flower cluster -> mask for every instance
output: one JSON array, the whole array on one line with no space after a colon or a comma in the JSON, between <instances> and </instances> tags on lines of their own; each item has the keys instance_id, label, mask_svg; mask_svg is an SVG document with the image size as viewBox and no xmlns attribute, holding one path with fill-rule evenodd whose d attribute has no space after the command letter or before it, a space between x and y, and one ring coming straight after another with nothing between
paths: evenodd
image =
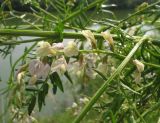
<instances>
[{"instance_id":1,"label":"flower cluster","mask_svg":"<svg viewBox=\"0 0 160 123\"><path fill-rule=\"evenodd\" d=\"M65 47L63 43L53 43L51 46L51 44L47 42L42 41L38 43L38 47L36 51L37 57L38 55L37 59L35 59L31 60L28 64L28 70L31 77L29 81L29 82L30 85L34 85L38 79L46 79L48 75L53 73L56 72L62 74L63 74L66 72L67 68L67 63L65 59L65 55L67 57L77 56L78 54L78 49L76 43L72 41L70 42L69 42ZM20 81L20 80L24 74L24 72L26 69L22 71L21 71L18 72L17 76L17 80ZM45 59L48 58L52 58L52 60L50 63L47 61L50 61ZM21 67L20 69L22 69Z\"/></svg>"}]
</instances>

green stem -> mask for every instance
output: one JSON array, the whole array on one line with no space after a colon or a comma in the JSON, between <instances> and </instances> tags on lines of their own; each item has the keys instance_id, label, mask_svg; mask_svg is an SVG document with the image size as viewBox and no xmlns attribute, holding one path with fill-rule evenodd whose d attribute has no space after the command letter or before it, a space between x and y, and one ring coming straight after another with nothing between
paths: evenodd
<instances>
[{"instance_id":1,"label":"green stem","mask_svg":"<svg viewBox=\"0 0 160 123\"><path fill-rule=\"evenodd\" d=\"M27 43L34 42L38 42L43 40L50 39L45 37L43 38L38 38L34 39L36 38L27 40L19 41L11 41L13 42L9 41L5 42L4 41L0 41L0 46L3 45L18 45L22 43Z\"/></svg>"},{"instance_id":2,"label":"green stem","mask_svg":"<svg viewBox=\"0 0 160 123\"><path fill-rule=\"evenodd\" d=\"M0 35L5 35L10 36L8 35L15 36L26 36L41 37L56 38L59 36L59 33L54 31L46 31L30 30L23 30L7 29L0 29ZM76 39L85 39L85 38L82 34L81 32L63 32L63 34L64 38L73 39L71 38ZM104 38L100 35L102 34L96 34L98 33L94 34L96 38L98 38L102 39Z\"/></svg>"},{"instance_id":3,"label":"green stem","mask_svg":"<svg viewBox=\"0 0 160 123\"><path fill-rule=\"evenodd\" d=\"M146 42L147 37L145 35L134 47L131 51L123 61L115 71L108 79L109 80L105 81L103 85L102 85L91 99L87 105L85 106L80 114L80 116L79 114L73 122L74 123L79 123L84 117L87 113L92 107L103 93L106 89L108 86L117 75L123 70L126 65L130 60L131 58L135 53L140 46L145 40Z\"/></svg>"}]
</instances>

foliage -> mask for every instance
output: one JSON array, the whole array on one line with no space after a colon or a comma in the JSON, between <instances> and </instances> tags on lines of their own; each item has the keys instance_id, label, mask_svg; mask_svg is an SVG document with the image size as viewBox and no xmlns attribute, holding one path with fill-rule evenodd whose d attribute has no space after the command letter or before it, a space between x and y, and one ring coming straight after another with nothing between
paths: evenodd
<instances>
[{"instance_id":1,"label":"foliage","mask_svg":"<svg viewBox=\"0 0 160 123\"><path fill-rule=\"evenodd\" d=\"M1 7L0 30L0 54L4 57L12 53L13 48L20 44L34 42L31 47L26 48L22 56L13 64L11 63L12 67L8 81L8 86L5 91L9 96L8 109L12 112L10 120L16 122L37 122L32 115L37 104L40 112L45 104L45 99L51 87L54 95L59 90L65 93L63 77L72 85L79 83L83 86L78 92L88 95L75 100L71 108L66 111L66 115L71 114L71 119L75 123L81 122L84 117L87 117L84 122L105 122L103 123L112 122L114 123L119 122L159 122L159 94L160 88L159 84L160 76L160 59L159 61L160 53L160 39L159 35L160 25L159 23L160 1L149 5L145 2L137 8L134 13L121 20L117 20L113 12L107 9L113 5L106 5L104 0L95 0L91 2L84 0L80 1L68 0L48 0L42 1L34 0L22 1L22 4L30 4L32 12L28 13L13 10L9 1L5 1L3 4L9 5L10 11L4 11L3 6ZM20 39L20 36L26 36L37 37L30 40L26 40ZM91 29L94 24L98 24L98 29ZM15 25L11 23L15 19L20 22ZM73 41L63 42L64 39L74 39ZM101 18L95 19L99 14ZM86 114L91 110L91 114ZM43 6L39 3L43 2ZM106 15L104 17L100 15Z\"/></svg>"}]
</instances>

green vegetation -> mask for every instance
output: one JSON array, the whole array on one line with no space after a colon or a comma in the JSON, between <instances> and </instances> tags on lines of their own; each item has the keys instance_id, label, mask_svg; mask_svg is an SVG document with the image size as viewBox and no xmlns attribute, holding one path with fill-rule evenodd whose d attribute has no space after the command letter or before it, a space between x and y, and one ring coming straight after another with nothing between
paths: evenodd
<instances>
[{"instance_id":1,"label":"green vegetation","mask_svg":"<svg viewBox=\"0 0 160 123\"><path fill-rule=\"evenodd\" d=\"M6 0L1 4L0 15L0 54L4 60L10 55L10 61L11 69L7 83L7 87L0 90L0 94L4 94L7 98L7 107L5 112L1 116L2 119L6 114L9 117L7 122L11 122L28 123L32 122L61 123L69 122L78 123L111 123L159 123L160 103L159 97L160 89L160 26L160 0L151 4L143 3L127 16L120 20L118 20L115 14L109 8L113 6L108 4L106 0L97 0L91 1L83 0L79 1L73 0L45 0L41 3L36 0L19 1L24 5L30 5L30 12L26 12L14 11L11 1ZM57 95L57 91L65 93L67 89L73 91L73 99L74 101L72 105L49 118L41 117L37 117L34 112L40 112L46 105L46 99L52 90L53 96ZM22 55L13 63L13 52L15 47L31 42L31 46L26 47ZM31 39L24 40L24 36L29 36ZM71 87L65 88L68 83ZM6 6L10 10L6 12ZM12 21L17 21L17 23L12 23Z\"/></svg>"}]
</instances>

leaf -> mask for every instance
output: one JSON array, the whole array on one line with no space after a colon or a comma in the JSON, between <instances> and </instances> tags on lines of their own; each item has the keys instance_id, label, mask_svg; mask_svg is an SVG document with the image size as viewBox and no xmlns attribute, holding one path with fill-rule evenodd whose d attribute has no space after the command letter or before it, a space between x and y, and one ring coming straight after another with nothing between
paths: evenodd
<instances>
[{"instance_id":1,"label":"leaf","mask_svg":"<svg viewBox=\"0 0 160 123\"><path fill-rule=\"evenodd\" d=\"M57 90L57 85L53 84L53 86L52 90L54 95L56 94Z\"/></svg>"},{"instance_id":2,"label":"leaf","mask_svg":"<svg viewBox=\"0 0 160 123\"><path fill-rule=\"evenodd\" d=\"M57 72L55 72L50 75L50 79L52 83L52 84L56 84L61 91L64 92L64 91L63 87L62 82Z\"/></svg>"},{"instance_id":3,"label":"leaf","mask_svg":"<svg viewBox=\"0 0 160 123\"><path fill-rule=\"evenodd\" d=\"M39 111L41 111L42 105L44 103L43 92L41 91L39 91L38 96L38 103Z\"/></svg>"},{"instance_id":4,"label":"leaf","mask_svg":"<svg viewBox=\"0 0 160 123\"><path fill-rule=\"evenodd\" d=\"M123 87L136 94L140 94L139 95L141 94L137 92L132 89L126 85L121 82L122 83L120 83L122 87Z\"/></svg>"},{"instance_id":5,"label":"leaf","mask_svg":"<svg viewBox=\"0 0 160 123\"><path fill-rule=\"evenodd\" d=\"M45 95L45 97L48 93L49 86L48 83L45 83L43 86L43 91Z\"/></svg>"},{"instance_id":6,"label":"leaf","mask_svg":"<svg viewBox=\"0 0 160 123\"><path fill-rule=\"evenodd\" d=\"M32 96L30 103L28 107L28 113L30 116L35 106L36 102L36 96Z\"/></svg>"},{"instance_id":7,"label":"leaf","mask_svg":"<svg viewBox=\"0 0 160 123\"><path fill-rule=\"evenodd\" d=\"M102 75L104 74L99 71L95 69L92 69L96 72L106 81L108 79L104 76L106 75Z\"/></svg>"},{"instance_id":8,"label":"leaf","mask_svg":"<svg viewBox=\"0 0 160 123\"><path fill-rule=\"evenodd\" d=\"M68 73L68 72L67 70L64 74L68 80L69 80L72 85L73 83L73 82L71 78Z\"/></svg>"}]
</instances>

